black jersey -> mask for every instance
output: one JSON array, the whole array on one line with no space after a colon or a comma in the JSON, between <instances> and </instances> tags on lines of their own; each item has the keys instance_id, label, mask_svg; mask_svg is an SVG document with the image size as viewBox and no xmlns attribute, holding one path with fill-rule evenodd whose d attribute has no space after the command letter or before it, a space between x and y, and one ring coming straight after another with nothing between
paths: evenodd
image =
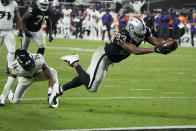
<instances>
[{"instance_id":1,"label":"black jersey","mask_svg":"<svg viewBox=\"0 0 196 131\"><path fill-rule=\"evenodd\" d=\"M134 44L137 48L141 43L140 41L140 43L136 43L130 36L129 32L125 29L122 29L110 43L111 44L106 44L105 49L104 47L105 51L105 52L108 57L112 62L116 63L121 61L127 58L131 53L132 52L129 52L123 49L121 46L117 45L118 40L120 42L125 42ZM151 37L151 32L149 28L145 28L147 29L147 31L145 35L145 39L147 39L150 35Z\"/></svg>"},{"instance_id":2,"label":"black jersey","mask_svg":"<svg viewBox=\"0 0 196 131\"><path fill-rule=\"evenodd\" d=\"M49 10L48 10L45 12L41 11L38 7L37 4L34 4L28 8L28 12L32 14L31 18L26 21L26 26L29 31L36 32L40 30L42 26L42 23L49 18L50 14Z\"/></svg>"}]
</instances>

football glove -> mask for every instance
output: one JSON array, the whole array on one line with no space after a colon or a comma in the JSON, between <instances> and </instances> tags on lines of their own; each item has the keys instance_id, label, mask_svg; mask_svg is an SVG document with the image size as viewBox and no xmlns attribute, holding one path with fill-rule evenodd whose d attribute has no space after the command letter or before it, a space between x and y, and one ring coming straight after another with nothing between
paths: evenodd
<instances>
[{"instance_id":1,"label":"football glove","mask_svg":"<svg viewBox=\"0 0 196 131\"><path fill-rule=\"evenodd\" d=\"M52 42L53 40L52 34L49 34L49 42Z\"/></svg>"},{"instance_id":2,"label":"football glove","mask_svg":"<svg viewBox=\"0 0 196 131\"><path fill-rule=\"evenodd\" d=\"M25 36L31 38L32 36L32 35L29 31L25 30Z\"/></svg>"},{"instance_id":3,"label":"football glove","mask_svg":"<svg viewBox=\"0 0 196 131\"><path fill-rule=\"evenodd\" d=\"M49 104L49 99L52 93L53 89L54 88L49 87L48 90L48 102Z\"/></svg>"},{"instance_id":4,"label":"football glove","mask_svg":"<svg viewBox=\"0 0 196 131\"><path fill-rule=\"evenodd\" d=\"M23 36L23 30L20 29L18 35L19 39L22 40Z\"/></svg>"},{"instance_id":5,"label":"football glove","mask_svg":"<svg viewBox=\"0 0 196 131\"><path fill-rule=\"evenodd\" d=\"M154 51L157 53L164 54L165 55L171 52L171 49L163 45L165 44L162 43L160 44L155 47L154 46Z\"/></svg>"}]
</instances>

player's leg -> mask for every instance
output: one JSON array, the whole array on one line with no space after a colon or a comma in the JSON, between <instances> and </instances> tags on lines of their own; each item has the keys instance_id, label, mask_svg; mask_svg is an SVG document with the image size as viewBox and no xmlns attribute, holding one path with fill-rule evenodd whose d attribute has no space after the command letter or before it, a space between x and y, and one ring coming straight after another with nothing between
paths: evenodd
<instances>
[{"instance_id":1,"label":"player's leg","mask_svg":"<svg viewBox=\"0 0 196 131\"><path fill-rule=\"evenodd\" d=\"M88 90L94 92L97 90L103 79L107 70L112 63L108 58L105 53L104 48L105 47L99 47L95 52L92 57L91 63L87 70L87 72L84 71L82 67L78 62L74 62L74 55L71 56L73 56L72 58L67 56L60 58L63 60L67 62L71 63L76 70L78 74L78 77L74 78L77 80L79 78L81 82L85 85ZM72 60L72 61L70 60L71 58Z\"/></svg>"},{"instance_id":2,"label":"player's leg","mask_svg":"<svg viewBox=\"0 0 196 131\"><path fill-rule=\"evenodd\" d=\"M70 26L71 24L68 20L67 31L67 37L70 38Z\"/></svg>"},{"instance_id":3,"label":"player's leg","mask_svg":"<svg viewBox=\"0 0 196 131\"><path fill-rule=\"evenodd\" d=\"M90 80L89 85L85 88L89 89L87 90L91 92L96 92L103 80L105 76L107 71L111 65L112 63L106 55L104 49L104 47L99 47L101 48L98 48L95 52L92 57L91 63L87 70L87 72L90 76Z\"/></svg>"},{"instance_id":4,"label":"player's leg","mask_svg":"<svg viewBox=\"0 0 196 131\"><path fill-rule=\"evenodd\" d=\"M11 89L12 85L14 84L15 78L10 76L9 76L3 90L3 93L1 95L1 105L4 105L7 98Z\"/></svg>"},{"instance_id":5,"label":"player's leg","mask_svg":"<svg viewBox=\"0 0 196 131\"><path fill-rule=\"evenodd\" d=\"M3 42L4 38L2 33L1 32L0 30L0 49L1 49Z\"/></svg>"},{"instance_id":6,"label":"player's leg","mask_svg":"<svg viewBox=\"0 0 196 131\"><path fill-rule=\"evenodd\" d=\"M22 43L22 47L21 48L25 50L27 50L29 46L31 39L32 38L25 36L27 35L23 35Z\"/></svg>"},{"instance_id":7,"label":"player's leg","mask_svg":"<svg viewBox=\"0 0 196 131\"><path fill-rule=\"evenodd\" d=\"M38 46L38 50L37 53L44 55L46 43L45 40L45 38L41 31L37 31L39 32L34 32L33 35L32 39L36 44Z\"/></svg>"},{"instance_id":8,"label":"player's leg","mask_svg":"<svg viewBox=\"0 0 196 131\"><path fill-rule=\"evenodd\" d=\"M12 62L14 61L15 53L16 42L15 38L14 31L8 31L6 35L5 33L4 41L8 51L7 58L8 63L8 67L10 67Z\"/></svg>"},{"instance_id":9,"label":"player's leg","mask_svg":"<svg viewBox=\"0 0 196 131\"><path fill-rule=\"evenodd\" d=\"M31 83L32 85L33 80L30 78L18 77L18 83L15 90L13 94L11 93L13 92L10 92L9 97L8 97L11 103L12 102L14 104L18 104L21 100L24 95L30 87Z\"/></svg>"}]
</instances>

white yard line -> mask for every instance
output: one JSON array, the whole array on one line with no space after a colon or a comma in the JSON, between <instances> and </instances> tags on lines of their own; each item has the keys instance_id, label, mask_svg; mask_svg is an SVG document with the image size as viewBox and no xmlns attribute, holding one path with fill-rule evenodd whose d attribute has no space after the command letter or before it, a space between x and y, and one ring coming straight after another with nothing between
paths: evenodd
<instances>
[{"instance_id":1,"label":"white yard line","mask_svg":"<svg viewBox=\"0 0 196 131\"><path fill-rule=\"evenodd\" d=\"M191 129L196 129L196 126L192 125L194 126L159 126L143 127L127 127L123 128L119 127L115 128L100 128L84 129L73 129L57 130L49 130L52 131L123 131L128 130L126 131L131 130L156 130L163 129L161 130L168 129L188 129L186 130Z\"/></svg>"},{"instance_id":2,"label":"white yard line","mask_svg":"<svg viewBox=\"0 0 196 131\"><path fill-rule=\"evenodd\" d=\"M61 98L59 99L66 100L108 100L123 99L196 99L196 96L188 97L190 96L178 96L174 97L162 96L155 97L151 96L142 96L140 97L106 97L90 98L82 98L84 97L78 98L68 98L70 97L65 98ZM45 100L48 98L24 98L21 100L26 101L30 101L41 100Z\"/></svg>"},{"instance_id":3,"label":"white yard line","mask_svg":"<svg viewBox=\"0 0 196 131\"><path fill-rule=\"evenodd\" d=\"M94 50L96 49L85 49L81 48L67 47L46 47L47 49L51 49L64 50L78 51L92 52L96 51Z\"/></svg>"},{"instance_id":4,"label":"white yard line","mask_svg":"<svg viewBox=\"0 0 196 131\"><path fill-rule=\"evenodd\" d=\"M153 89L130 89L128 90L139 91L151 91Z\"/></svg>"}]
</instances>

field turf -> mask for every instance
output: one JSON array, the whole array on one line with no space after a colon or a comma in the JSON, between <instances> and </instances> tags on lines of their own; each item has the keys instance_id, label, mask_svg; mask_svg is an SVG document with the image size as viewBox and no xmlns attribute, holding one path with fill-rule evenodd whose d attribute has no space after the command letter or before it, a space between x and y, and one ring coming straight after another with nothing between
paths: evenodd
<instances>
[{"instance_id":1,"label":"field turf","mask_svg":"<svg viewBox=\"0 0 196 131\"><path fill-rule=\"evenodd\" d=\"M127 59L119 63L112 66L108 72L105 79L102 84L100 89L95 93L91 93L86 90L84 86L79 87L71 90L66 91L60 99L59 108L57 109L50 109L46 99L48 83L47 81L34 83L25 95L20 104L11 104L8 100L5 107L0 107L0 130L15 131L31 131L57 129L75 129L121 127L152 126L171 126L196 125L196 48L190 48L180 47L174 52L168 55L153 54L136 56L132 55ZM79 54L81 65L86 69L90 62L93 51L84 49L94 49L105 44L104 42L100 42L80 40L55 39L53 43L47 43L48 48L47 48L44 56L47 64L57 70L60 83L64 84L76 76L76 71L60 60L61 56L75 53ZM7 51L4 44L0 53L0 91L1 93L7 78L5 71L6 59ZM30 48L29 48L31 52L37 52L37 46L32 41ZM85 50L70 50L74 48L79 48ZM19 47L19 42L17 39L17 47ZM142 45L145 47L152 47L147 45Z\"/></svg>"}]
</instances>

